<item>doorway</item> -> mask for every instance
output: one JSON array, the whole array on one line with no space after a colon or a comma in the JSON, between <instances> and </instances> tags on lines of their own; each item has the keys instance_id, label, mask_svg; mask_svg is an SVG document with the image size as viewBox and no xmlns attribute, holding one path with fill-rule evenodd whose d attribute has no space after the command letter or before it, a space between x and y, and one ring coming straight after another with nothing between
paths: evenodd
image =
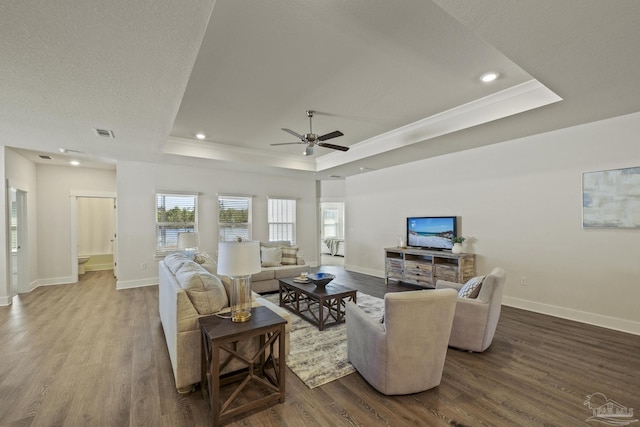
<instances>
[{"instance_id":1,"label":"doorway","mask_svg":"<svg viewBox=\"0 0 640 427\"><path fill-rule=\"evenodd\" d=\"M71 261L72 277L77 283L79 273L92 270L112 270L115 277L117 277L117 268L116 197L115 193L95 192L71 192ZM89 260L83 260L83 265L78 264L80 256Z\"/></svg>"},{"instance_id":2,"label":"doorway","mask_svg":"<svg viewBox=\"0 0 640 427\"><path fill-rule=\"evenodd\" d=\"M10 246L11 298L15 296L19 293L24 293L29 291L28 266L28 247L27 224L27 192L14 187L9 187L10 209Z\"/></svg>"},{"instance_id":3,"label":"doorway","mask_svg":"<svg viewBox=\"0 0 640 427\"><path fill-rule=\"evenodd\" d=\"M344 221L344 202L321 202L320 207L321 231L320 229L321 261L321 265L344 265L344 259L346 252L346 243L344 237L345 224Z\"/></svg>"}]
</instances>

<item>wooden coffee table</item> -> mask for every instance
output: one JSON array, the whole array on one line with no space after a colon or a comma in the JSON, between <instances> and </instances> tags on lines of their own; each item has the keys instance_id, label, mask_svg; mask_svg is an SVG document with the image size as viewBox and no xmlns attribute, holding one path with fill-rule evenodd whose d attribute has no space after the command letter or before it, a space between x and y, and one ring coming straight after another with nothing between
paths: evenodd
<instances>
[{"instance_id":1,"label":"wooden coffee table","mask_svg":"<svg viewBox=\"0 0 640 427\"><path fill-rule=\"evenodd\" d=\"M293 279L279 279L279 305L289 310L303 318L318 326L320 332L326 327L342 323L345 321L345 303L349 301L356 302L356 291L340 284L331 282L324 287L318 287L312 283L306 284L294 282Z\"/></svg>"}]
</instances>

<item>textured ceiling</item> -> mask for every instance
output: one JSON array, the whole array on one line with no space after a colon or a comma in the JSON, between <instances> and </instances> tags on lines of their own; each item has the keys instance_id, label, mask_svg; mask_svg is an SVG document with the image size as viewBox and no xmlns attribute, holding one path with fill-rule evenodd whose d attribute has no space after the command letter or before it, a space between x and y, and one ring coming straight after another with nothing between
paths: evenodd
<instances>
[{"instance_id":1,"label":"textured ceiling","mask_svg":"<svg viewBox=\"0 0 640 427\"><path fill-rule=\"evenodd\" d=\"M315 177L344 176L456 151L624 114L640 111L640 2L629 0L606 2L598 0L450 0L389 2L381 0L323 1L215 0L182 2L169 0L115 1L6 1L0 2L0 144L46 153L62 161L71 156L58 153L60 147L82 152L72 154L84 160L112 163L119 160L155 161ZM345 135L330 142L353 147L347 154L317 147L312 158L302 157L302 145L273 147L269 144L296 140L279 129L285 127L303 133L308 131L307 109L317 110L313 130L320 134L340 129ZM486 70L498 70L502 77L492 85L479 84L478 77ZM112 129L117 137L112 140L96 137L94 128ZM195 141L197 131L207 133L206 141Z\"/></svg>"}]
</instances>

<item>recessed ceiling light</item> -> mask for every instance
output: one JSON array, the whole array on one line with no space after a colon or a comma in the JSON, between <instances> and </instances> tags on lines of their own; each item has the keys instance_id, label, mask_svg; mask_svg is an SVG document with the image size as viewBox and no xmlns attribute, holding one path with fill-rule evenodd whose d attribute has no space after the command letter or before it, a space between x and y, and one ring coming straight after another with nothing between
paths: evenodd
<instances>
[{"instance_id":1,"label":"recessed ceiling light","mask_svg":"<svg viewBox=\"0 0 640 427\"><path fill-rule=\"evenodd\" d=\"M197 133L195 136L197 139L202 140L206 138L206 135L203 133Z\"/></svg>"},{"instance_id":2,"label":"recessed ceiling light","mask_svg":"<svg viewBox=\"0 0 640 427\"><path fill-rule=\"evenodd\" d=\"M69 162L72 166L79 166L80 164L80 162L76 160L73 160Z\"/></svg>"},{"instance_id":3,"label":"recessed ceiling light","mask_svg":"<svg viewBox=\"0 0 640 427\"><path fill-rule=\"evenodd\" d=\"M498 78L499 74L496 72L487 72L480 77L480 80L485 83L493 82L494 81Z\"/></svg>"},{"instance_id":4,"label":"recessed ceiling light","mask_svg":"<svg viewBox=\"0 0 640 427\"><path fill-rule=\"evenodd\" d=\"M63 154L74 153L82 153L81 151L70 149L63 148L59 148L59 152Z\"/></svg>"}]
</instances>

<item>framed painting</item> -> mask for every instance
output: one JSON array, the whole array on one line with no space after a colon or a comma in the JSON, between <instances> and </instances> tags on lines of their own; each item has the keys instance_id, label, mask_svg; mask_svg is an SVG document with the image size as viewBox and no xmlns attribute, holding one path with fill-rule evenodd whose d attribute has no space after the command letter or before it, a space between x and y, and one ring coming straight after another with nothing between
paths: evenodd
<instances>
[{"instance_id":1,"label":"framed painting","mask_svg":"<svg viewBox=\"0 0 640 427\"><path fill-rule=\"evenodd\" d=\"M582 220L583 228L640 228L640 166L627 168L583 173L582 179L583 189L583 199Z\"/></svg>"}]
</instances>

